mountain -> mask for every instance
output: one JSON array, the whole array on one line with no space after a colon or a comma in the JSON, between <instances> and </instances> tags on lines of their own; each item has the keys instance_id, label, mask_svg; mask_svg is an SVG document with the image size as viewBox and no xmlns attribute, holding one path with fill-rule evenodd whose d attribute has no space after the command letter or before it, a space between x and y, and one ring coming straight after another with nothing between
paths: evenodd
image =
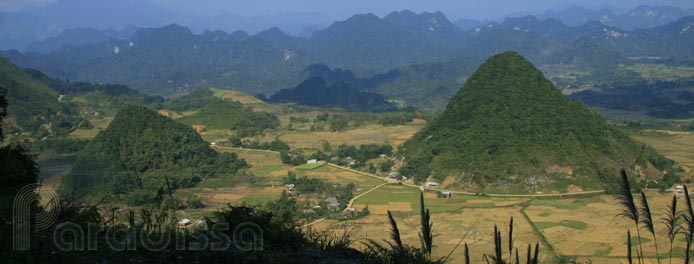
<instances>
[{"instance_id":1,"label":"mountain","mask_svg":"<svg viewBox=\"0 0 694 264\"><path fill-rule=\"evenodd\" d=\"M538 15L539 18L545 19L552 18L557 19L570 26L579 26L592 21L596 21L605 24L613 23L618 16L608 9L594 10L576 6L572 6L561 10L549 10L544 13Z\"/></svg>"},{"instance_id":2,"label":"mountain","mask_svg":"<svg viewBox=\"0 0 694 264\"><path fill-rule=\"evenodd\" d=\"M194 110L195 113L179 119L178 121L191 126L198 126L205 130L213 130L217 129L226 130L234 130L243 137L248 136L256 135L262 132L266 129L272 129L280 126L279 120L273 115L266 112L256 112L252 109L238 102L218 97L208 88L199 88L188 95L170 100L165 106L167 109L181 112Z\"/></svg>"},{"instance_id":3,"label":"mountain","mask_svg":"<svg viewBox=\"0 0 694 264\"><path fill-rule=\"evenodd\" d=\"M629 30L634 29L645 29L663 25L674 22L688 15L687 13L678 8L669 6L639 6L622 15L615 21L614 26Z\"/></svg>"},{"instance_id":4,"label":"mountain","mask_svg":"<svg viewBox=\"0 0 694 264\"><path fill-rule=\"evenodd\" d=\"M308 50L323 63L337 67L355 69L361 69L361 71L381 71L412 62L433 61L439 58L449 50L447 41L420 28L401 25L394 22L387 22L372 14L354 15L345 21L336 22L324 30L315 32L309 40Z\"/></svg>"},{"instance_id":5,"label":"mountain","mask_svg":"<svg viewBox=\"0 0 694 264\"><path fill-rule=\"evenodd\" d=\"M0 86L6 90L6 98L9 104L8 115L4 121L7 125L3 125L5 133L29 132L40 138L52 134L65 134L77 126L80 120L72 116L76 113L76 108L60 103L58 92L50 87L45 83L23 70L18 68L8 60L0 57Z\"/></svg>"},{"instance_id":6,"label":"mountain","mask_svg":"<svg viewBox=\"0 0 694 264\"><path fill-rule=\"evenodd\" d=\"M199 86L234 87L248 87L256 92L261 91L268 86L273 85L272 78L280 73L295 72L308 65L300 54L276 46L282 43L264 40L265 35L248 37L244 32L227 33L219 31L208 31L202 34L194 34L187 28L177 25L170 25L160 28L141 28L128 40L109 40L77 47L67 46L45 55L33 53L4 52L3 54L14 61L23 61L22 67L36 68L52 76L66 79L105 83L122 83L148 93L160 93L170 96L179 93L186 93Z\"/></svg>"},{"instance_id":7,"label":"mountain","mask_svg":"<svg viewBox=\"0 0 694 264\"><path fill-rule=\"evenodd\" d=\"M138 28L133 26L129 26L121 30L108 29L106 30L100 30L92 28L74 28L65 30L56 36L50 37L40 41L34 42L25 49L25 52L48 53L69 45L74 47L106 41L110 39L121 40L129 39L136 32Z\"/></svg>"},{"instance_id":8,"label":"mountain","mask_svg":"<svg viewBox=\"0 0 694 264\"><path fill-rule=\"evenodd\" d=\"M68 175L63 178L63 185L67 193L74 192L97 196L129 193L125 201L131 204L144 204L153 201L158 189L165 188L169 185L173 189L189 187L208 177L233 177L238 170L247 167L245 161L230 153L219 153L211 149L208 144L191 128L161 115L147 108L139 106L129 106L120 110L108 127L97 134L78 155L75 162Z\"/></svg>"},{"instance_id":9,"label":"mountain","mask_svg":"<svg viewBox=\"0 0 694 264\"><path fill-rule=\"evenodd\" d=\"M627 59L618 53L607 49L597 44L589 38L580 38L570 42L566 45L541 55L536 61L540 61L544 64L565 64L589 70L602 71L612 70L617 68L618 64L627 62Z\"/></svg>"},{"instance_id":10,"label":"mountain","mask_svg":"<svg viewBox=\"0 0 694 264\"><path fill-rule=\"evenodd\" d=\"M570 26L579 26L589 22L598 22L605 25L619 28L624 30L647 29L668 24L676 21L688 15L692 15L676 7L668 6L650 6L642 5L634 8L622 14L616 14L608 8L596 9L591 9L575 6L570 7L558 10L550 10L538 15L539 18L545 19L552 18L557 19Z\"/></svg>"},{"instance_id":11,"label":"mountain","mask_svg":"<svg viewBox=\"0 0 694 264\"><path fill-rule=\"evenodd\" d=\"M446 41L450 43L455 44L463 40L464 35L462 33L461 29L449 21L447 17L441 12L435 12L431 13L425 12L417 14L409 10L404 10L399 12L395 11L382 18L382 21L391 24L416 29L421 32L425 32L429 35Z\"/></svg>"},{"instance_id":12,"label":"mountain","mask_svg":"<svg viewBox=\"0 0 694 264\"><path fill-rule=\"evenodd\" d=\"M402 72L423 65L433 66L429 75L446 77L445 92L431 92L439 97L437 101L445 102L455 91L461 77L469 75L472 71L462 72L452 69L437 67L436 63L445 63L456 58L484 58L506 50L515 50L535 62L544 63L543 58L562 50L577 52L580 48L574 47L579 39L590 39L590 45L582 48L593 48L625 57L655 57L678 58L694 56L691 25L693 17L686 17L672 23L654 28L629 31L595 22L589 22L577 27L567 26L557 19L539 19L531 16L508 18L500 23L493 22L464 32L458 29L440 13L414 13L406 10L392 13L382 18L371 14L357 15L316 32L308 39L290 36L278 28L271 28L254 35L241 31L230 33L209 30L197 35L188 28L176 24L158 28L141 28L128 39L111 39L95 43L76 46L64 46L47 54L12 51L0 51L0 55L25 68L35 68L55 78L101 83L121 83L143 92L173 97L187 93L198 87L216 87L239 90L247 93L268 95L287 87L293 87L310 77L304 70L315 64L327 65L354 75L355 80L341 80L358 89L371 90L392 98L408 97L417 99L417 104L425 102L429 99L398 93L393 86ZM416 82L398 82L403 90L422 90L422 86L414 87ZM324 78L330 84L336 81L330 76L315 76ZM423 74L414 73L408 75L422 80ZM446 73L439 74L432 71L437 68ZM481 59L476 59L472 66L478 66ZM600 63L583 63L588 66Z\"/></svg>"},{"instance_id":13,"label":"mountain","mask_svg":"<svg viewBox=\"0 0 694 264\"><path fill-rule=\"evenodd\" d=\"M274 94L268 98L268 101L273 103L292 102L313 106L330 106L341 107L348 110L357 111L368 111L379 112L396 110L395 106L387 101L384 97L378 94L370 92L360 91L343 82L338 82L329 86L324 79L317 77L313 77L306 80L297 86L289 89L284 89Z\"/></svg>"},{"instance_id":14,"label":"mountain","mask_svg":"<svg viewBox=\"0 0 694 264\"><path fill-rule=\"evenodd\" d=\"M472 19L468 19L462 18L463 19L459 19L452 23L455 25L459 28L464 31L467 31L479 26L481 26L490 22L488 21L481 21Z\"/></svg>"},{"instance_id":15,"label":"mountain","mask_svg":"<svg viewBox=\"0 0 694 264\"><path fill-rule=\"evenodd\" d=\"M144 27L161 26L172 23L182 16L143 2L134 0L116 1L68 0L61 0L52 2L43 6L31 6L15 11L0 14L1 25L0 30L0 39L4 39L0 44L0 49L23 49L32 43L57 35L67 29L89 27L98 29L115 28L122 28L128 25L136 25Z\"/></svg>"},{"instance_id":16,"label":"mountain","mask_svg":"<svg viewBox=\"0 0 694 264\"><path fill-rule=\"evenodd\" d=\"M613 186L617 182L619 169L646 171L654 165L663 171L673 164L643 145L632 140L610 125L596 113L583 104L570 101L526 59L514 52L505 52L490 58L467 80L465 84L453 97L442 114L403 145L403 155L407 163L401 170L402 174L422 181L430 174L441 181L447 176L457 176L461 184L480 187L507 189L514 188L527 191L550 187L565 188L569 183L588 188L600 188ZM656 173L644 172L646 177L657 177Z\"/></svg>"}]
</instances>

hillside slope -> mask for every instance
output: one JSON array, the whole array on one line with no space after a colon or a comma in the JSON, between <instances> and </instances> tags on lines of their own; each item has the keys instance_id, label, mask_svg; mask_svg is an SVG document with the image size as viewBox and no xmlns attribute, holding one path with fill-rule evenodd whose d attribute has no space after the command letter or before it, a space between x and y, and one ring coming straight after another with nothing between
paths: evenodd
<instances>
[{"instance_id":1,"label":"hillside slope","mask_svg":"<svg viewBox=\"0 0 694 264\"><path fill-rule=\"evenodd\" d=\"M570 101L526 59L514 52L506 52L492 57L480 67L450 101L443 114L404 144L403 151L407 164L401 172L421 180L431 174L440 179L450 175L462 176L463 182L498 187L531 189L572 184L587 187L603 187L617 180L618 170L623 167L635 171L636 167L645 168L651 163L663 169L672 164L645 146L632 140L611 126L598 114L582 104ZM643 176L656 177L660 174L652 171L644 172Z\"/></svg>"},{"instance_id":2,"label":"hillside slope","mask_svg":"<svg viewBox=\"0 0 694 264\"><path fill-rule=\"evenodd\" d=\"M129 106L122 109L116 116L107 129L103 130L92 140L78 156L69 174L63 180L63 186L68 191L86 192L88 194L109 193L126 193L139 190L148 190L147 195L157 194L151 190L156 190L165 185L167 176L172 188L191 187L206 177L233 177L238 170L247 166L244 160L239 159L233 154L215 152L192 128L165 117L147 108L139 106Z\"/></svg>"},{"instance_id":3,"label":"hillside slope","mask_svg":"<svg viewBox=\"0 0 694 264\"><path fill-rule=\"evenodd\" d=\"M9 104L6 132L26 132L35 133L41 130L48 131L48 135L53 132L64 133L68 132L76 123L70 115L74 110L60 103L58 99L58 92L40 81L36 80L24 71L18 68L7 59L0 57L0 86L7 90L6 98ZM40 136L47 135L46 132L42 132Z\"/></svg>"}]
</instances>

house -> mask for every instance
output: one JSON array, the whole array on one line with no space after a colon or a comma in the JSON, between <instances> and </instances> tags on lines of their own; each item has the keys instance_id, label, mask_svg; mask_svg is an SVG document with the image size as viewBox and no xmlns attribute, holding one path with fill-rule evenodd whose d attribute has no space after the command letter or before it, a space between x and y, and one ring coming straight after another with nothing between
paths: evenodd
<instances>
[{"instance_id":1,"label":"house","mask_svg":"<svg viewBox=\"0 0 694 264\"><path fill-rule=\"evenodd\" d=\"M329 197L324 200L328 209L333 210L338 210L340 206L340 204L336 197Z\"/></svg>"},{"instance_id":2,"label":"house","mask_svg":"<svg viewBox=\"0 0 694 264\"><path fill-rule=\"evenodd\" d=\"M211 142L210 145L212 146L216 146L216 142Z\"/></svg>"},{"instance_id":3,"label":"house","mask_svg":"<svg viewBox=\"0 0 694 264\"><path fill-rule=\"evenodd\" d=\"M676 185L674 191L674 195L678 197L684 196L683 195L683 191L684 193L683 186L681 185Z\"/></svg>"},{"instance_id":4,"label":"house","mask_svg":"<svg viewBox=\"0 0 694 264\"><path fill-rule=\"evenodd\" d=\"M354 215L354 211L345 210L340 213L340 215L344 218L352 217Z\"/></svg>"},{"instance_id":5,"label":"house","mask_svg":"<svg viewBox=\"0 0 694 264\"><path fill-rule=\"evenodd\" d=\"M388 177L392 179L396 179L400 177L400 174L397 172L390 172L388 175Z\"/></svg>"},{"instance_id":6,"label":"house","mask_svg":"<svg viewBox=\"0 0 694 264\"><path fill-rule=\"evenodd\" d=\"M288 184L286 185L287 189L294 189L295 187L295 185L293 184Z\"/></svg>"},{"instance_id":7,"label":"house","mask_svg":"<svg viewBox=\"0 0 694 264\"><path fill-rule=\"evenodd\" d=\"M291 190L286 191L287 195L292 196L297 196L301 193L300 192L294 189L289 189Z\"/></svg>"},{"instance_id":8,"label":"house","mask_svg":"<svg viewBox=\"0 0 694 264\"><path fill-rule=\"evenodd\" d=\"M305 209L301 211L305 214L315 214L316 212L312 209Z\"/></svg>"},{"instance_id":9,"label":"house","mask_svg":"<svg viewBox=\"0 0 694 264\"><path fill-rule=\"evenodd\" d=\"M451 193L450 190L446 189L447 190L441 190L440 192L440 196L442 197L449 198L451 197Z\"/></svg>"},{"instance_id":10,"label":"house","mask_svg":"<svg viewBox=\"0 0 694 264\"><path fill-rule=\"evenodd\" d=\"M178 223L179 226L187 226L191 224L191 221L189 219L185 218L181 220Z\"/></svg>"},{"instance_id":11,"label":"house","mask_svg":"<svg viewBox=\"0 0 694 264\"><path fill-rule=\"evenodd\" d=\"M437 188L441 185L439 183L432 181L427 181L429 182L425 182L427 183L425 184L427 188Z\"/></svg>"},{"instance_id":12,"label":"house","mask_svg":"<svg viewBox=\"0 0 694 264\"><path fill-rule=\"evenodd\" d=\"M309 160L305 163L308 164L316 164L317 162L317 160L316 159L313 159Z\"/></svg>"},{"instance_id":13,"label":"house","mask_svg":"<svg viewBox=\"0 0 694 264\"><path fill-rule=\"evenodd\" d=\"M380 156L378 156L382 159L384 159L388 158L388 156L384 154L380 154Z\"/></svg>"}]
</instances>

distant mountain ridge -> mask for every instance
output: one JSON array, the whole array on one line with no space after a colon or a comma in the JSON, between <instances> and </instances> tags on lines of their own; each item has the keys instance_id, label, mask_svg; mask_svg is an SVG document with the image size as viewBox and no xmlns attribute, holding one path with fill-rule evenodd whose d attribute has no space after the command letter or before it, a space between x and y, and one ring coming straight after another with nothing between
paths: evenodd
<instances>
[{"instance_id":1,"label":"distant mountain ridge","mask_svg":"<svg viewBox=\"0 0 694 264\"><path fill-rule=\"evenodd\" d=\"M674 22L684 17L692 14L675 7L654 5L654 6L642 5L634 8L622 14L615 14L612 10L604 8L600 9L592 9L574 6L559 10L550 10L537 16L544 19L551 18L555 18L570 26L578 26L592 21L626 30L643 29L647 29L663 25Z\"/></svg>"},{"instance_id":2,"label":"distant mountain ridge","mask_svg":"<svg viewBox=\"0 0 694 264\"><path fill-rule=\"evenodd\" d=\"M355 88L372 90L391 98L409 98L425 104L431 98L421 98L420 87L409 87L424 78L423 74L400 74L405 71L417 69L424 65L438 68L446 84L430 87L428 96L441 96L436 102L445 101L455 90L454 86L472 72L447 69L435 65L466 57L476 66L482 58L507 50L515 50L535 62L543 63L557 61L543 59L559 50L575 52L581 51L572 47L579 38L589 40L584 48L591 47L616 55L607 57L614 66L619 57L694 57L694 30L689 30L694 24L694 17L686 17L672 23L654 28L628 31L594 22L589 22L577 27L570 27L555 19L542 20L531 16L507 19L500 23L494 22L465 31L459 30L441 13L414 13L405 9L380 18L371 14L357 15L316 32L308 39L290 36L275 27L251 36L242 30L233 32L209 31L196 35L188 28L178 25L140 29L129 39L111 39L97 43L77 46L65 46L48 54L1 51L0 55L8 58L21 67L36 68L56 78L103 83L123 83L144 92L169 96L185 94L200 86L209 86L238 89L249 93L269 95L283 88L295 86L307 78L301 72L311 65L321 64L351 72L355 80L346 81ZM407 85L405 93L394 92L394 84ZM415 77L419 80L406 83L404 78ZM433 72L427 79L439 80ZM584 63L589 54L582 52ZM415 90L419 95L407 94Z\"/></svg>"}]
</instances>

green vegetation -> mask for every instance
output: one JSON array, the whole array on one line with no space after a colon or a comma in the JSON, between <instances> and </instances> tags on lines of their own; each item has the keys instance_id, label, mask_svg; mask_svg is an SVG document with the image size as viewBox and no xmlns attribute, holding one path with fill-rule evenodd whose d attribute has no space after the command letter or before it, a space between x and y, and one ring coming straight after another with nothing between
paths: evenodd
<instances>
[{"instance_id":1,"label":"green vegetation","mask_svg":"<svg viewBox=\"0 0 694 264\"><path fill-rule=\"evenodd\" d=\"M60 135L65 135L80 124L80 118L74 115L76 110L74 106L64 104L58 101L58 93L45 84L35 79L30 75L18 68L6 59L0 57L0 84L6 91L6 99L10 106L7 111L9 118L12 122L6 124L5 132L14 133L28 132L39 138L53 134Z\"/></svg>"},{"instance_id":2,"label":"green vegetation","mask_svg":"<svg viewBox=\"0 0 694 264\"><path fill-rule=\"evenodd\" d=\"M634 141L607 123L597 113L580 103L572 102L564 96L529 62L515 52L507 52L492 57L469 78L464 86L451 100L444 113L403 144L402 152L408 164L400 171L407 176L414 176L416 180L422 181L431 173L440 180L449 175L466 175L465 179L472 183L489 187L502 182L518 184L527 190L551 186L553 182L528 176L560 174L569 176L574 185L601 187L616 186L617 173L621 167L632 168L636 165L646 168L649 162L661 170L669 169L673 162L664 158L648 147ZM560 168L570 166L572 173Z\"/></svg>"},{"instance_id":3,"label":"green vegetation","mask_svg":"<svg viewBox=\"0 0 694 264\"><path fill-rule=\"evenodd\" d=\"M359 111L370 111L375 112L392 111L396 109L395 106L390 103L382 96L378 94L370 92L360 91L343 82L339 82L329 86L324 79L317 77L313 77L304 81L294 88L282 90L274 94L267 99L270 102L280 103L283 102L293 102L305 105L316 106L332 106L341 107L348 110Z\"/></svg>"},{"instance_id":4,"label":"green vegetation","mask_svg":"<svg viewBox=\"0 0 694 264\"><path fill-rule=\"evenodd\" d=\"M149 202L156 196L156 191L164 187L172 189L190 187L209 177L233 177L238 170L247 167L245 161L238 159L234 153L217 153L192 129L146 108L137 106L128 106L119 112L107 129L100 132L79 154L69 174L62 180L66 193L76 192L96 196L107 194L126 194L132 192L131 198L137 195L136 204Z\"/></svg>"},{"instance_id":5,"label":"green vegetation","mask_svg":"<svg viewBox=\"0 0 694 264\"><path fill-rule=\"evenodd\" d=\"M170 109L177 111L197 110L194 114L181 118L180 122L190 125L203 125L205 130L233 130L237 132L240 137L252 136L260 133L264 130L279 127L279 122L277 118L271 114L264 112L256 112L251 108L245 106L238 102L215 97L213 92L208 88L201 88L188 95L174 100L165 105Z\"/></svg>"},{"instance_id":6,"label":"green vegetation","mask_svg":"<svg viewBox=\"0 0 694 264\"><path fill-rule=\"evenodd\" d=\"M585 222L578 221L572 220L563 220L559 222L534 222L534 224L537 228L541 230L559 226L580 230L582 230L586 229L587 225Z\"/></svg>"},{"instance_id":7,"label":"green vegetation","mask_svg":"<svg viewBox=\"0 0 694 264\"><path fill-rule=\"evenodd\" d=\"M312 164L303 164L296 167L296 169L301 170L311 170L319 168L325 165L325 163L314 163Z\"/></svg>"}]
</instances>

